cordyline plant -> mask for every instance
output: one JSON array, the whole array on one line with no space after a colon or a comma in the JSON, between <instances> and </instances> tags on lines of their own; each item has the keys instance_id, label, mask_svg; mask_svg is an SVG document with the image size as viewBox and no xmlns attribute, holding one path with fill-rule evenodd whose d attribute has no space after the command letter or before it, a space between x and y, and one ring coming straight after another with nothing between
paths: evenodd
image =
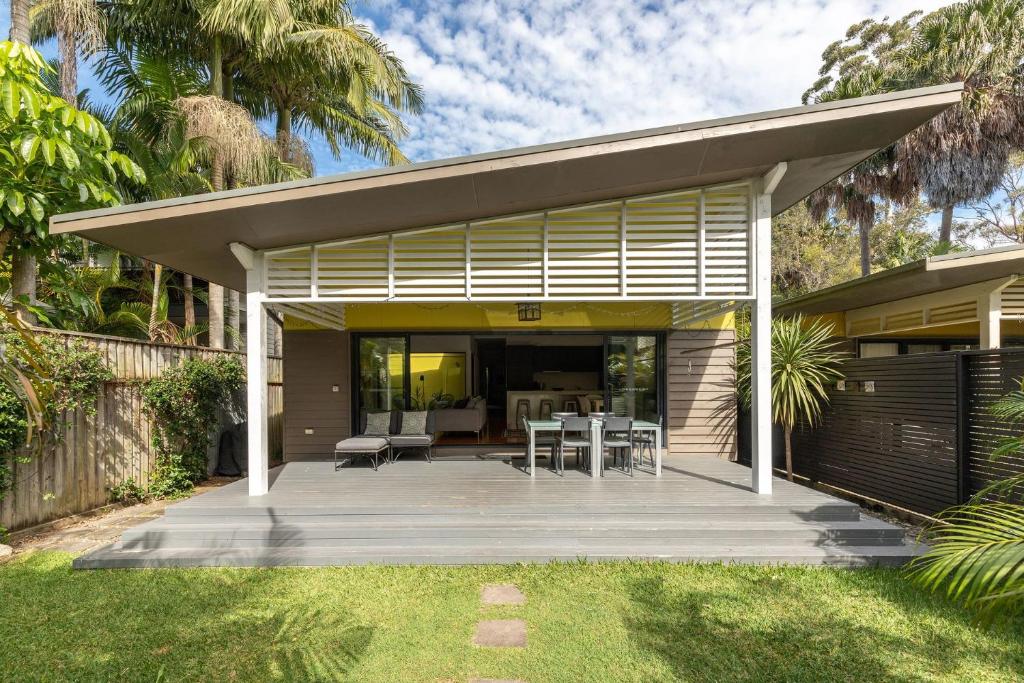
<instances>
[{"instance_id":1,"label":"cordyline plant","mask_svg":"<svg viewBox=\"0 0 1024 683\"><path fill-rule=\"evenodd\" d=\"M812 427L820 422L823 408L829 401L827 390L830 385L843 378L839 365L846 354L836 350L837 343L830 340L834 334L832 325L817 320L809 321L802 316L772 320L771 345L772 360L771 377L772 420L783 427L785 439L785 454L787 478L793 480L792 457L792 431L801 422ZM737 348L737 393L742 406L748 410L751 406L751 347L749 338L741 341Z\"/></svg>"},{"instance_id":2,"label":"cordyline plant","mask_svg":"<svg viewBox=\"0 0 1024 683\"><path fill-rule=\"evenodd\" d=\"M989 623L1001 617L1008 618L1024 613L1024 505L1020 502L1024 487L1024 472L996 482L980 491L968 504L956 506L939 514L939 523L925 530L921 537L929 546L928 552L911 563L909 572L916 582L932 591L940 591L975 611L980 622ZM1024 422L1024 386L1006 395L990 407L990 414L1019 429ZM1024 455L1024 435L1005 438L989 457L993 460Z\"/></svg>"}]
</instances>

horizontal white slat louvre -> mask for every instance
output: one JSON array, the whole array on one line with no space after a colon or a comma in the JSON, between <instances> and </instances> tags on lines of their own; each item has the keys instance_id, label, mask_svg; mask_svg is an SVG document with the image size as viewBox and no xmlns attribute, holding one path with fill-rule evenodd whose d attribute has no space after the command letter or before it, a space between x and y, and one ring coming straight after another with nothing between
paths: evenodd
<instances>
[{"instance_id":1,"label":"horizontal white slat louvre","mask_svg":"<svg viewBox=\"0 0 1024 683\"><path fill-rule=\"evenodd\" d=\"M393 243L395 286L394 299L399 300L426 296L449 295L456 297L465 295L465 226L455 226L449 228L405 235L396 235Z\"/></svg>"},{"instance_id":2,"label":"horizontal white slat louvre","mask_svg":"<svg viewBox=\"0 0 1024 683\"><path fill-rule=\"evenodd\" d=\"M304 247L298 249L275 252L271 254L267 254L264 260L266 271L266 290L268 296L309 296L312 281L311 268L312 247Z\"/></svg>"},{"instance_id":3,"label":"horizontal white slat louvre","mask_svg":"<svg viewBox=\"0 0 1024 683\"><path fill-rule=\"evenodd\" d=\"M543 299L593 301L638 298L660 300L750 298L751 202L749 182L726 187L699 189L453 225L424 228L319 245L265 252L268 298L349 301L394 300L398 301L495 300Z\"/></svg>"}]
</instances>

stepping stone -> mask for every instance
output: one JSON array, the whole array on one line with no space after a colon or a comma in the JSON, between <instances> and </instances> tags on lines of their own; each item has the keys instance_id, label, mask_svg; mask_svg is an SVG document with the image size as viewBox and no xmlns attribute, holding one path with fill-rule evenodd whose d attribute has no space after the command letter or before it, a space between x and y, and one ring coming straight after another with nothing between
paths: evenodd
<instances>
[{"instance_id":1,"label":"stepping stone","mask_svg":"<svg viewBox=\"0 0 1024 683\"><path fill-rule=\"evenodd\" d=\"M473 641L475 645L487 647L525 647L527 638L525 621L520 619L512 620L485 620L478 623Z\"/></svg>"},{"instance_id":2,"label":"stepping stone","mask_svg":"<svg viewBox=\"0 0 1024 683\"><path fill-rule=\"evenodd\" d=\"M526 597L514 584L491 584L483 586L482 591L481 600L484 605L521 605L526 603Z\"/></svg>"}]
</instances>

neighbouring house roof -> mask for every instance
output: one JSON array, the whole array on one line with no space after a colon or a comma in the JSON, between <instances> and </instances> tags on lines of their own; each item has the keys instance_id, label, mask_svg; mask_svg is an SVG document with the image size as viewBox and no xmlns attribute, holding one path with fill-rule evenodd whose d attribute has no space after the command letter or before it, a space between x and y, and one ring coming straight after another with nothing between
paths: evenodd
<instances>
[{"instance_id":1,"label":"neighbouring house roof","mask_svg":"<svg viewBox=\"0 0 1024 683\"><path fill-rule=\"evenodd\" d=\"M786 209L817 188L914 129L959 100L963 84L950 84L881 95L469 156L56 216L50 218L53 233L76 233L90 239L236 289L244 289L244 271L229 251L228 244L239 241L257 250L467 221L616 198L710 185L763 175L779 162L786 161L789 167L773 195L773 214Z\"/></svg>"},{"instance_id":2,"label":"neighbouring house roof","mask_svg":"<svg viewBox=\"0 0 1024 683\"><path fill-rule=\"evenodd\" d=\"M1012 245L982 250L933 256L813 292L788 299L773 306L773 312L783 315L835 313L895 301L1001 278L1024 274L1024 246Z\"/></svg>"}]
</instances>

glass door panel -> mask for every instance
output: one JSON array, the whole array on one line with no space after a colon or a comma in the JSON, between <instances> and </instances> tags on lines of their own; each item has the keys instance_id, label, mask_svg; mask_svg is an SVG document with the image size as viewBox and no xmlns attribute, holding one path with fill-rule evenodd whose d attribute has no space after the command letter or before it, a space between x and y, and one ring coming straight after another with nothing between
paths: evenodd
<instances>
[{"instance_id":1,"label":"glass door panel","mask_svg":"<svg viewBox=\"0 0 1024 683\"><path fill-rule=\"evenodd\" d=\"M644 336L624 335L607 337L606 344L607 375L606 386L608 410L617 415L623 415L645 420L656 420L658 413L658 377L657 373L658 345L656 336Z\"/></svg>"},{"instance_id":2,"label":"glass door panel","mask_svg":"<svg viewBox=\"0 0 1024 683\"><path fill-rule=\"evenodd\" d=\"M408 374L408 346L406 337L359 337L358 373L359 377L359 409L370 412L388 410L400 410L405 408L406 391L406 381Z\"/></svg>"}]
</instances>

